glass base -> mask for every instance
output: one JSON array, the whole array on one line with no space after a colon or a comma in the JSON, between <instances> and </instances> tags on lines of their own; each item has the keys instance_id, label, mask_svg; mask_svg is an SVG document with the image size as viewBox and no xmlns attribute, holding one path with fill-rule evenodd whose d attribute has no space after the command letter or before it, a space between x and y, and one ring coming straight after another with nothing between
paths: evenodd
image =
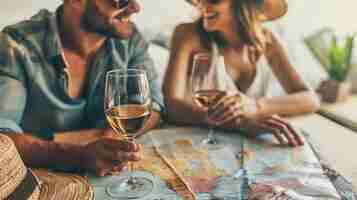
<instances>
[{"instance_id":1,"label":"glass base","mask_svg":"<svg viewBox=\"0 0 357 200\"><path fill-rule=\"evenodd\" d=\"M223 142L216 137L209 137L205 138L205 139L201 141L200 146L200 147L208 149L213 149L211 150L220 149L224 147L224 146Z\"/></svg>"},{"instance_id":2,"label":"glass base","mask_svg":"<svg viewBox=\"0 0 357 200\"><path fill-rule=\"evenodd\" d=\"M107 185L106 191L108 195L114 198L123 199L138 199L148 195L152 192L154 188L154 184L152 180L148 178L139 176L133 175L134 176L124 177L120 179L115 183L108 186Z\"/></svg>"}]
</instances>

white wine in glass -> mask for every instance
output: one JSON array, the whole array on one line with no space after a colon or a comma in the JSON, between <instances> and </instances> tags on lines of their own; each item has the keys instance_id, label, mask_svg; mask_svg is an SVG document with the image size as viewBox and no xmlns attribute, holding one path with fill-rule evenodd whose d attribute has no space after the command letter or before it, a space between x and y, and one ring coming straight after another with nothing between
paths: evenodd
<instances>
[{"instance_id":1,"label":"white wine in glass","mask_svg":"<svg viewBox=\"0 0 357 200\"><path fill-rule=\"evenodd\" d=\"M144 128L146 122L150 115L151 107L150 91L146 73L145 71L132 69L124 69L122 70L114 70L107 72L104 107L107 120L116 133L120 135L125 140L135 142L135 139L140 130ZM130 162L129 167L131 174L129 177L124 177L117 182L107 186L106 191L112 197L116 199L136 199L141 198L151 193L154 187L154 183L152 179L146 177L142 177L132 172L134 163Z\"/></svg>"},{"instance_id":2,"label":"white wine in glass","mask_svg":"<svg viewBox=\"0 0 357 200\"><path fill-rule=\"evenodd\" d=\"M150 110L149 106L145 105L128 104L128 105L113 107L106 111L107 120L111 126L117 133L122 133L120 134L129 140L132 140L135 135L139 130L143 128L147 119L149 118L150 114Z\"/></svg>"},{"instance_id":3,"label":"white wine in glass","mask_svg":"<svg viewBox=\"0 0 357 200\"><path fill-rule=\"evenodd\" d=\"M208 112L206 113L208 114L212 106L216 104L225 94L225 88L226 90L225 82L219 79L216 67L212 61L209 54L203 53L199 53L194 55L193 59L193 63L191 75L191 88L193 96L193 99L196 105L206 108ZM213 145L218 146L220 142L214 135L214 131L212 127L210 127L209 132L206 139L202 140L202 144L209 145Z\"/></svg>"},{"instance_id":4,"label":"white wine in glass","mask_svg":"<svg viewBox=\"0 0 357 200\"><path fill-rule=\"evenodd\" d=\"M197 105L201 107L204 107L208 109L217 103L220 99L225 93L223 91L217 90L199 90L194 93L194 100Z\"/></svg>"}]
</instances>

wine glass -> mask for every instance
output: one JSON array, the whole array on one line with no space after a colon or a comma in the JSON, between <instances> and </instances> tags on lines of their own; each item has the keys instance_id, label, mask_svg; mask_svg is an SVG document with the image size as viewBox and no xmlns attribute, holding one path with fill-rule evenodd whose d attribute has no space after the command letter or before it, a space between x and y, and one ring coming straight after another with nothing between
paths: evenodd
<instances>
[{"instance_id":1,"label":"wine glass","mask_svg":"<svg viewBox=\"0 0 357 200\"><path fill-rule=\"evenodd\" d=\"M116 133L124 140L135 142L135 137L144 126L150 115L151 106L150 91L147 77L145 71L132 69L120 69L107 72L106 78L105 99L104 104L105 114L109 123ZM129 162L129 169L130 175L121 179L116 183L108 186L106 191L112 197L120 199L136 199L147 195L153 191L154 183L152 179L145 177L141 177L137 174L133 173L133 162Z\"/></svg>"},{"instance_id":2,"label":"wine glass","mask_svg":"<svg viewBox=\"0 0 357 200\"><path fill-rule=\"evenodd\" d=\"M194 102L199 106L207 109L207 114L209 116L210 108L218 102L225 94L226 85L219 75L217 67L213 62L209 54L205 53L196 53L193 58L193 63L191 77L191 86L193 97ZM217 146L221 143L214 134L214 129L211 127L209 127L209 131L207 137L201 143L205 145L212 145Z\"/></svg>"}]
</instances>

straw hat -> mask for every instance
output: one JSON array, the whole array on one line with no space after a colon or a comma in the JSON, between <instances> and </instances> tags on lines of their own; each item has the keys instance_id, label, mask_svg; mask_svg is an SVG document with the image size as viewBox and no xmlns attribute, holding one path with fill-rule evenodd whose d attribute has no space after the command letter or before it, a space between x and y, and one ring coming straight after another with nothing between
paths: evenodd
<instances>
[{"instance_id":1,"label":"straw hat","mask_svg":"<svg viewBox=\"0 0 357 200\"><path fill-rule=\"evenodd\" d=\"M53 173L45 171L33 171L26 168L12 140L7 136L0 134L0 200L76 200L89 200L93 199L93 193L92 189L86 180L79 176L62 173Z\"/></svg>"},{"instance_id":2,"label":"straw hat","mask_svg":"<svg viewBox=\"0 0 357 200\"><path fill-rule=\"evenodd\" d=\"M262 21L269 21L274 20L281 17L281 16L285 15L288 9L287 3L286 0L253 0L257 2L258 8L260 12L259 15L259 19ZM197 6L200 0L186 0L186 1L195 6ZM250 0L246 0L244 1L248 1Z\"/></svg>"}]
</instances>

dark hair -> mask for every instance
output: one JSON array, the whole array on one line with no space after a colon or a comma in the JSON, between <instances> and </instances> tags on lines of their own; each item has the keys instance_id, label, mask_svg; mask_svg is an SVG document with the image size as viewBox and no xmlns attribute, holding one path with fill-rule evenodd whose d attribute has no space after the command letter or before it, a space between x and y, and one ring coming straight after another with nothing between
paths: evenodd
<instances>
[{"instance_id":1,"label":"dark hair","mask_svg":"<svg viewBox=\"0 0 357 200\"><path fill-rule=\"evenodd\" d=\"M252 62L256 62L260 56L264 53L267 41L265 32L260 24L258 17L258 4L261 3L261 0L233 0L234 4L233 6L236 20L238 24L238 30L237 35L243 43L244 45L248 46L249 54L249 58ZM201 42L205 48L210 49L211 42L216 42L219 47L222 48L228 46L228 43L222 38L218 32L208 32L204 29L202 16L197 22L197 30L200 36Z\"/></svg>"}]
</instances>

